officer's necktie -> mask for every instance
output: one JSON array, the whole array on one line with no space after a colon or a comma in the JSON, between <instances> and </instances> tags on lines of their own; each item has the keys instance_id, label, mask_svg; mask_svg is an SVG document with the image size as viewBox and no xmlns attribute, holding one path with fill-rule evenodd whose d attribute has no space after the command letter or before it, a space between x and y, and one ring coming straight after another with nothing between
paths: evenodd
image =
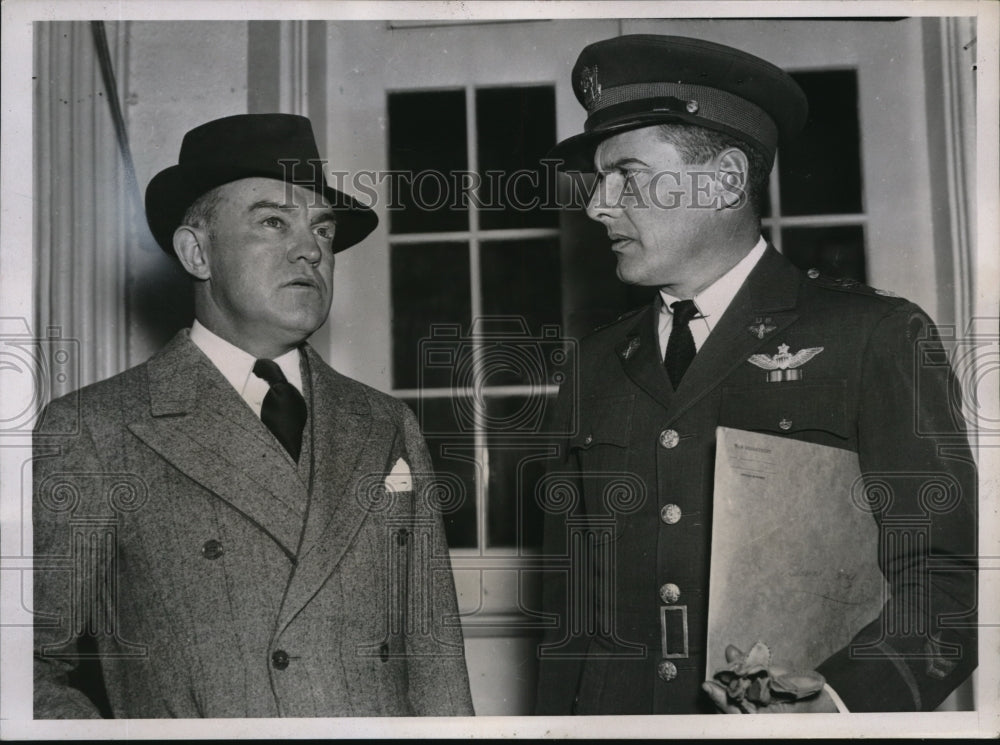
<instances>
[{"instance_id":1,"label":"officer's necktie","mask_svg":"<svg viewBox=\"0 0 1000 745\"><path fill-rule=\"evenodd\" d=\"M270 388L263 401L260 418L297 462L300 454L303 430L307 414L306 404L302 395L286 378L278 365L273 360L259 359L254 364L253 373L270 384Z\"/></svg>"},{"instance_id":2,"label":"officer's necktie","mask_svg":"<svg viewBox=\"0 0 1000 745\"><path fill-rule=\"evenodd\" d=\"M683 376L694 357L696 352L693 336L689 326L690 320L698 315L699 311L693 300L688 299L674 302L670 306L672 313L672 327L668 340L664 361L664 365L674 388L677 389Z\"/></svg>"}]
</instances>

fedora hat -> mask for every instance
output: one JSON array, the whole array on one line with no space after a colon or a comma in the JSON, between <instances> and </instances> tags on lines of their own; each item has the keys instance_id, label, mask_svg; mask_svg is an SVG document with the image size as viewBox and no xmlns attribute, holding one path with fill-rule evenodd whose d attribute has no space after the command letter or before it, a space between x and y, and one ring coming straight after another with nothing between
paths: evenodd
<instances>
[{"instance_id":1,"label":"fedora hat","mask_svg":"<svg viewBox=\"0 0 1000 745\"><path fill-rule=\"evenodd\" d=\"M181 224L186 211L199 197L218 186L245 178L260 177L284 181L310 189L324 196L337 214L337 224L333 245L334 252L339 252L363 240L379 224L375 212L352 197L327 185L310 121L305 117L286 114L244 114L213 120L191 130L183 138L177 165L171 166L156 174L146 189L145 206L148 225L159 244L169 255L174 255L173 234Z\"/></svg>"},{"instance_id":2,"label":"fedora hat","mask_svg":"<svg viewBox=\"0 0 1000 745\"><path fill-rule=\"evenodd\" d=\"M565 169L593 170L593 156L599 141L626 131L671 122L689 123L728 134L755 145L772 162L778 144L799 133L809 113L805 93L788 74L768 61L731 47L695 38L657 35L626 35L593 43L582 50L571 73L575 96L588 113L583 132L556 144L547 157L563 160Z\"/></svg>"}]
</instances>

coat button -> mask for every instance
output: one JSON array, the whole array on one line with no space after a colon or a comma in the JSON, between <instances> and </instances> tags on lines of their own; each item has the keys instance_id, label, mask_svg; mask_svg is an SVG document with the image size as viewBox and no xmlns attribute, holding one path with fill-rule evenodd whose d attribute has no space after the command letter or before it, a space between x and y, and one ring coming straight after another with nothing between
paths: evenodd
<instances>
[{"instance_id":1,"label":"coat button","mask_svg":"<svg viewBox=\"0 0 1000 745\"><path fill-rule=\"evenodd\" d=\"M664 604L674 604L679 598L681 593L679 588L676 584L670 583L664 583L659 589L659 597Z\"/></svg>"},{"instance_id":2,"label":"coat button","mask_svg":"<svg viewBox=\"0 0 1000 745\"><path fill-rule=\"evenodd\" d=\"M791 429L792 425L792 421L786 418L782 418L779 423L779 428L784 431Z\"/></svg>"},{"instance_id":3,"label":"coat button","mask_svg":"<svg viewBox=\"0 0 1000 745\"><path fill-rule=\"evenodd\" d=\"M201 550L203 555L206 559L213 560L218 559L224 553L222 544L219 540L211 539L204 543Z\"/></svg>"},{"instance_id":4,"label":"coat button","mask_svg":"<svg viewBox=\"0 0 1000 745\"><path fill-rule=\"evenodd\" d=\"M807 271L807 276L812 279L817 279L820 275L820 271L814 268L812 268Z\"/></svg>"},{"instance_id":5,"label":"coat button","mask_svg":"<svg viewBox=\"0 0 1000 745\"><path fill-rule=\"evenodd\" d=\"M677 669L675 664L668 660L661 660L657 666L657 675L664 681L670 681L676 678L677 674Z\"/></svg>"},{"instance_id":6,"label":"coat button","mask_svg":"<svg viewBox=\"0 0 1000 745\"><path fill-rule=\"evenodd\" d=\"M590 433L585 437L584 442L585 445L590 445L593 441L593 437Z\"/></svg>"},{"instance_id":7,"label":"coat button","mask_svg":"<svg viewBox=\"0 0 1000 745\"><path fill-rule=\"evenodd\" d=\"M678 444L680 437L676 431L672 429L664 429L659 436L659 442L661 446L667 449L672 449Z\"/></svg>"},{"instance_id":8,"label":"coat button","mask_svg":"<svg viewBox=\"0 0 1000 745\"><path fill-rule=\"evenodd\" d=\"M289 664L289 655L283 650L279 649L274 651L271 656L272 666L278 670L283 670L287 668Z\"/></svg>"},{"instance_id":9,"label":"coat button","mask_svg":"<svg viewBox=\"0 0 1000 745\"><path fill-rule=\"evenodd\" d=\"M662 507L660 511L660 518L665 524L672 525L680 521L682 514L681 508L678 505L670 503Z\"/></svg>"}]
</instances>

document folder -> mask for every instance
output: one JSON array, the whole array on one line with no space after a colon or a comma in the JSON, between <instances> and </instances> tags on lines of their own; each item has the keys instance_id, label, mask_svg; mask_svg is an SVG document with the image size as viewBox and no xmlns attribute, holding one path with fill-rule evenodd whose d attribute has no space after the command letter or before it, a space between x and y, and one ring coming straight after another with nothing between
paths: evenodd
<instances>
[{"instance_id":1,"label":"document folder","mask_svg":"<svg viewBox=\"0 0 1000 745\"><path fill-rule=\"evenodd\" d=\"M878 528L866 501L856 452L776 436L718 427L713 507L706 680L726 666L725 649L731 644L746 652L759 640L770 648L772 663L794 670L811 670L836 651L849 644L854 635L878 616L889 592L878 565Z\"/></svg>"}]
</instances>

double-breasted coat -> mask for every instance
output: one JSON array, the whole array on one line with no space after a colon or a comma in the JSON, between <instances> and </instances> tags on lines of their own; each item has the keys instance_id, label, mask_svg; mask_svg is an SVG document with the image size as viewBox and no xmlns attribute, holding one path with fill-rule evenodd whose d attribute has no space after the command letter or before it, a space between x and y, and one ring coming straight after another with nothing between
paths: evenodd
<instances>
[{"instance_id":1,"label":"double-breasted coat","mask_svg":"<svg viewBox=\"0 0 1000 745\"><path fill-rule=\"evenodd\" d=\"M538 714L711 713L715 707L699 687L706 676L705 643L711 547L713 471L717 425L750 430L856 451L866 480L879 482L885 501L872 509L882 531L879 564L892 593L880 616L853 641L878 654L855 659L846 647L818 667L851 711L934 709L975 667L976 472L958 412L955 381L929 319L916 305L859 285L804 274L769 247L693 360L675 392L662 365L656 335L658 304L647 307L585 337L579 345L579 385L560 390L561 431L573 431L558 470L575 475L575 486L550 499L544 554L554 560L543 581L544 608L561 622L548 633L541 651ZM820 346L824 350L799 369L800 379L768 382L766 372L748 361L753 354L776 355L783 344L792 352ZM886 537L902 523L911 530L899 540ZM572 533L586 519L592 527ZM567 573L566 556L577 562Z\"/></svg>"},{"instance_id":2,"label":"double-breasted coat","mask_svg":"<svg viewBox=\"0 0 1000 745\"><path fill-rule=\"evenodd\" d=\"M295 463L239 395L182 331L150 361L50 404L36 432L34 474L35 717L213 717L439 715L473 714L455 595L441 519L435 508L431 463L414 416L404 404L335 372L306 344L302 364L308 415L300 463ZM401 459L409 468L413 485L385 481Z\"/></svg>"}]
</instances>

